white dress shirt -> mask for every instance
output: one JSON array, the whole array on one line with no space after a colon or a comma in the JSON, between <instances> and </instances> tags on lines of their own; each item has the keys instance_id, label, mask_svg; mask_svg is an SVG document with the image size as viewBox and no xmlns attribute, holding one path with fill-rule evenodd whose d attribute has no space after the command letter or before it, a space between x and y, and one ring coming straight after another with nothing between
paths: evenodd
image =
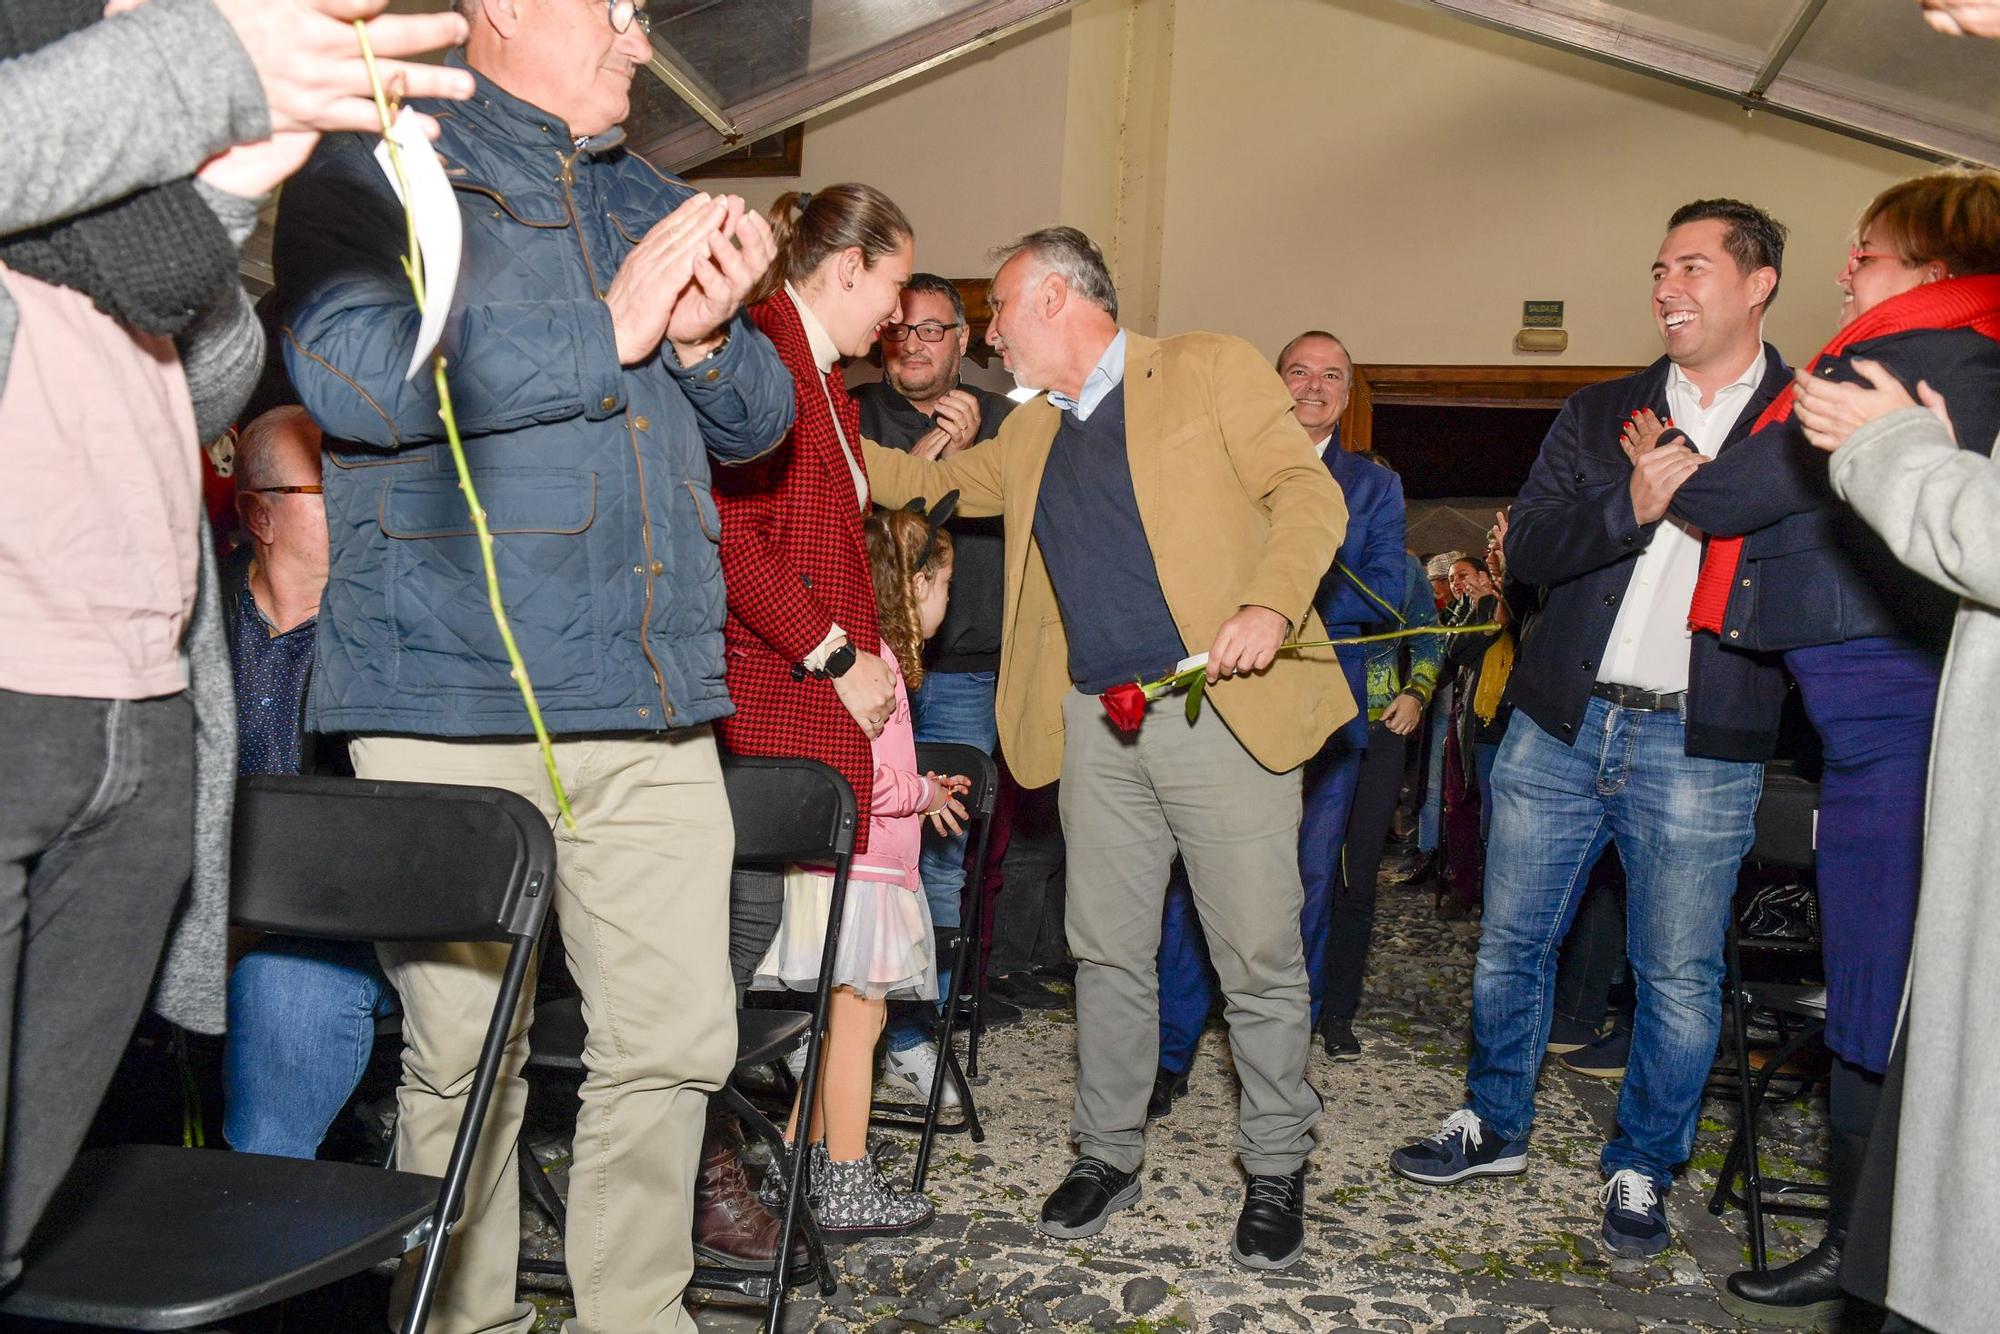
<instances>
[{"instance_id":1,"label":"white dress shirt","mask_svg":"<svg viewBox=\"0 0 2000 1334\"><path fill-rule=\"evenodd\" d=\"M1661 521L1635 565L1599 666L1597 680L1660 693L1676 693L1688 689L1690 634L1688 616L1701 562L1703 533L1669 514ZM1766 358L1761 348L1755 360L1704 407L1699 390L1677 364L1670 368L1667 391L1670 419L1702 456L1714 458L1765 374Z\"/></svg>"}]
</instances>

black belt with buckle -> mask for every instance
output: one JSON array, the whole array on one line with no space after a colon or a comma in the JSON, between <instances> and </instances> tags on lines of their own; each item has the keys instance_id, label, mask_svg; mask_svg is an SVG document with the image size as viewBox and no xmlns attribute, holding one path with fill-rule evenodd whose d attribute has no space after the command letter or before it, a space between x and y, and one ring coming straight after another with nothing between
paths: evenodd
<instances>
[{"instance_id":1,"label":"black belt with buckle","mask_svg":"<svg viewBox=\"0 0 2000 1334\"><path fill-rule=\"evenodd\" d=\"M1686 691L1667 693L1653 692L1618 683L1598 682L1592 686L1591 694L1622 708L1645 711L1680 711L1686 696Z\"/></svg>"}]
</instances>

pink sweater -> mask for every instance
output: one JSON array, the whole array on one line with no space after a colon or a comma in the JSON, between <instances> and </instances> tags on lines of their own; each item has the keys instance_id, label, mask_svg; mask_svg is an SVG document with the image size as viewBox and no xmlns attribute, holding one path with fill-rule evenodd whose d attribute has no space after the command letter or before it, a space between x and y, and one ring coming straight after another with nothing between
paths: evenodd
<instances>
[{"instance_id":1,"label":"pink sweater","mask_svg":"<svg viewBox=\"0 0 2000 1334\"><path fill-rule=\"evenodd\" d=\"M872 743L874 766L868 852L854 860L853 875L858 878L898 884L915 893L923 889L918 869L922 831L921 814L933 804L931 785L917 768L912 715L902 670L885 643L884 656L894 676L895 706L882 732Z\"/></svg>"},{"instance_id":2,"label":"pink sweater","mask_svg":"<svg viewBox=\"0 0 2000 1334\"><path fill-rule=\"evenodd\" d=\"M106 699L140 699L177 693L189 684L180 644L196 595L200 486L199 453L190 391L172 340L138 333L98 311L83 293L0 268L0 284L15 303L19 322L0 392L0 443L5 447L5 479L0 484L0 688L25 694Z\"/></svg>"}]
</instances>

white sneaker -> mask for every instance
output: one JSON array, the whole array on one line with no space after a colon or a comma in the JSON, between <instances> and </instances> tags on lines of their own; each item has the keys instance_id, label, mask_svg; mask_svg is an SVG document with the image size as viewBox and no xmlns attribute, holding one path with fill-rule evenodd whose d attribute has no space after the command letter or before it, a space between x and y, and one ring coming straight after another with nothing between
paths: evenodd
<instances>
[{"instance_id":1,"label":"white sneaker","mask_svg":"<svg viewBox=\"0 0 2000 1334\"><path fill-rule=\"evenodd\" d=\"M927 1103L933 1084L939 1076L936 1048L930 1043L921 1043L905 1050L887 1049L883 1073L884 1079L910 1093L916 1100ZM941 1111L957 1112L962 1104L953 1081L946 1080L940 1102Z\"/></svg>"}]
</instances>

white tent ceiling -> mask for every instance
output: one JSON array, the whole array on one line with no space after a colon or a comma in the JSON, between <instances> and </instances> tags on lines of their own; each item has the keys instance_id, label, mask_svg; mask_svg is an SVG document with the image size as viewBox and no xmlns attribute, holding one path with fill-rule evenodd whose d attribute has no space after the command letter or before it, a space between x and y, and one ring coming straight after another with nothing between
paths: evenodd
<instances>
[{"instance_id":1,"label":"white tent ceiling","mask_svg":"<svg viewBox=\"0 0 2000 1334\"><path fill-rule=\"evenodd\" d=\"M1411 0L1431 8L1723 96L1748 109L1769 110L1863 138L1939 157L2000 165L2000 52L1990 43L1947 38L1926 26L1915 0Z\"/></svg>"},{"instance_id":2,"label":"white tent ceiling","mask_svg":"<svg viewBox=\"0 0 2000 1334\"><path fill-rule=\"evenodd\" d=\"M1802 119L1847 134L1933 156L2000 165L2000 52L1990 43L1945 38L1925 26L1914 0L1402 0L1718 95L1745 107ZM953 58L1070 6L1071 0L651 0L653 77L635 81L628 130L632 145L664 168L684 169ZM244 275L258 291L269 283L268 238L261 235L245 254ZM392 0L397 9L440 9L448 0ZM1179 0L1189 4L1237 4L1248 0Z\"/></svg>"}]
</instances>

